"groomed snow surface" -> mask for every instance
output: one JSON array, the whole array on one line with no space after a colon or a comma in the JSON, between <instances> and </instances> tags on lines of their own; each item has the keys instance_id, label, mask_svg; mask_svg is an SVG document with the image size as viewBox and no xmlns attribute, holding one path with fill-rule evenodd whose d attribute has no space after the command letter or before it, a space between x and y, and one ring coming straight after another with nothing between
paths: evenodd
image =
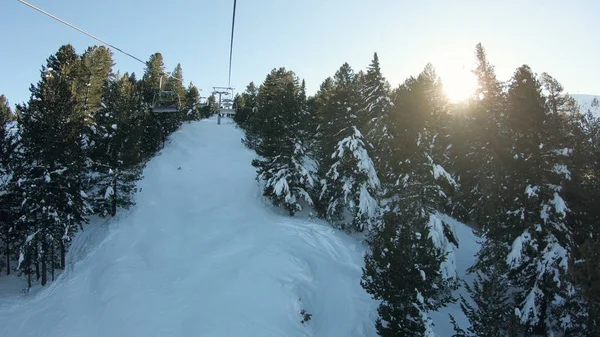
<instances>
[{"instance_id":1,"label":"groomed snow surface","mask_svg":"<svg viewBox=\"0 0 600 337\"><path fill-rule=\"evenodd\" d=\"M94 219L76 238L68 256L68 267L55 282L26 295L20 293L26 282L16 277L0 277L0 336L87 336L141 336L261 336L376 336L374 324L377 304L360 286L365 247L361 240L333 229L321 221L310 221L306 215L290 217L263 199L251 162L255 155L241 144L242 133L231 124L217 125L215 118L185 125L171 137L170 143L149 164L139 185L143 190L136 195L137 205L128 211L123 211L110 221ZM463 273L470 264L477 249L473 235L463 224L454 223L462 247L456 253L458 272ZM432 315L439 336L451 336L452 332L447 313L451 312L464 322L457 304ZM313 315L308 323L302 324L301 309Z\"/></svg>"}]
</instances>

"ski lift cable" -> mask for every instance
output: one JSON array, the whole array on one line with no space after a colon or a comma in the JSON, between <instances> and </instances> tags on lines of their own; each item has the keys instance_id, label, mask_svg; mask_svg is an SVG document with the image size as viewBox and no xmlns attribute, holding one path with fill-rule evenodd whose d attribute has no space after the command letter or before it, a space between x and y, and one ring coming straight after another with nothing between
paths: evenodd
<instances>
[{"instance_id":1,"label":"ski lift cable","mask_svg":"<svg viewBox=\"0 0 600 337\"><path fill-rule=\"evenodd\" d=\"M232 58L232 54L234 35L235 16L236 10L236 4L237 0L234 0L233 9L232 27L231 32L230 51L229 69L228 86L229 88L231 85L231 76Z\"/></svg>"},{"instance_id":2,"label":"ski lift cable","mask_svg":"<svg viewBox=\"0 0 600 337\"><path fill-rule=\"evenodd\" d=\"M46 15L72 28L98 41L124 54L144 64L147 64L144 61L130 54L111 44L85 31L59 18L23 0L17 0L20 2Z\"/></svg>"},{"instance_id":3,"label":"ski lift cable","mask_svg":"<svg viewBox=\"0 0 600 337\"><path fill-rule=\"evenodd\" d=\"M46 11L31 4L27 2L22 0L17 0L20 2L58 21L86 35L96 40L109 47L114 49L139 62L145 65L148 63L142 60L103 40L71 24L51 14ZM169 77L176 79L183 82L169 73L164 73Z\"/></svg>"}]
</instances>

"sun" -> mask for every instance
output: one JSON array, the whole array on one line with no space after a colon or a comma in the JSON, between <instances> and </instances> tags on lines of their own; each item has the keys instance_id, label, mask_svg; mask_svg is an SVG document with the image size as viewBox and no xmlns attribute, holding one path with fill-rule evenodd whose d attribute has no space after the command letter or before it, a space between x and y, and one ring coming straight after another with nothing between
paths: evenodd
<instances>
[{"instance_id":1,"label":"sun","mask_svg":"<svg viewBox=\"0 0 600 337\"><path fill-rule=\"evenodd\" d=\"M472 96L477 87L477 79L472 73L461 69L462 70L457 70L449 71L446 76L440 74L445 93L451 103L457 103L466 100Z\"/></svg>"},{"instance_id":2,"label":"sun","mask_svg":"<svg viewBox=\"0 0 600 337\"><path fill-rule=\"evenodd\" d=\"M454 46L440 51L434 58L433 64L442 82L444 91L450 102L457 103L465 100L471 97L477 88L477 80L471 69L475 66L474 57L470 48L459 48Z\"/></svg>"}]
</instances>

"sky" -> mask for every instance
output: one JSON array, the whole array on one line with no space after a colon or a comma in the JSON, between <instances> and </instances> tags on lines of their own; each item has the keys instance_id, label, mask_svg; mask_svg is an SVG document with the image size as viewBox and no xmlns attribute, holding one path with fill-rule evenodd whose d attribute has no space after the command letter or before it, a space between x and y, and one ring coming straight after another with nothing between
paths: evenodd
<instances>
[{"instance_id":1,"label":"sky","mask_svg":"<svg viewBox=\"0 0 600 337\"><path fill-rule=\"evenodd\" d=\"M260 84L272 68L285 67L306 80L308 94L313 94L326 77L331 76L346 61L357 71L367 67L377 51L384 76L394 88L409 76L418 74L428 62L432 62L449 91L460 97L469 87L469 70L474 67L474 50L477 43L482 43L501 80L507 80L519 65L527 64L537 73L547 72L559 80L570 94L600 94L600 46L597 42L600 34L600 3L596 0L532 0L522 1L438 0L416 1L381 0L237 0L231 86L238 92L242 92L250 81ZM227 86L233 0L143 0L27 0L33 4L144 60L157 51L163 54L167 71L181 63L186 84L193 82L201 91L202 96L208 96L214 86ZM3 41L3 49L0 53L0 92L6 95L11 105L29 100L29 85L39 82L41 65L63 45L70 42L80 54L88 47L100 43L28 7L16 0L2 0L3 17L0 21L0 36ZM133 72L140 78L145 65L114 50L115 70Z\"/></svg>"}]
</instances>

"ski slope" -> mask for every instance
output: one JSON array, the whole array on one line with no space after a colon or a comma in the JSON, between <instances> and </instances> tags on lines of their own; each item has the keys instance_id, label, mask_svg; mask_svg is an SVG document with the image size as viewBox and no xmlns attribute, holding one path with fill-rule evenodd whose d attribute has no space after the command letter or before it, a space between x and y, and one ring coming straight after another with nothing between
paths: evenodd
<instances>
[{"instance_id":1,"label":"ski slope","mask_svg":"<svg viewBox=\"0 0 600 337\"><path fill-rule=\"evenodd\" d=\"M68 266L56 281L27 295L17 294L0 296L0 336L87 336L141 336L261 336L376 336L374 325L377 304L360 286L365 247L360 240L333 229L322 221L311 221L305 216L290 217L263 199L251 162L255 154L241 145L242 132L230 124L217 125L215 118L185 125L173 135L163 151L147 165L136 199L137 205L128 211L123 211L111 220L94 219L75 239L68 255ZM458 272L463 275L472 262L477 248L473 234L465 225L454 222L462 246L456 253ZM438 336L452 336L448 313L453 313L461 323L465 320L456 303L433 314ZM302 324L301 309L313 315L308 323Z\"/></svg>"},{"instance_id":2,"label":"ski slope","mask_svg":"<svg viewBox=\"0 0 600 337\"><path fill-rule=\"evenodd\" d=\"M74 261L58 280L32 297L0 304L0 336L130 336L372 336L374 331L372 315L376 305L359 285L364 248L357 240L338 232L322 223L311 223L304 219L287 217L263 202L251 162L253 154L240 143L241 132L230 124L219 125L212 119L185 125L172 136L172 141L146 168L136 206L113 221L102 237L98 226L92 227L97 233L79 238L68 256ZM301 309L313 315L308 324L301 324Z\"/></svg>"}]
</instances>

